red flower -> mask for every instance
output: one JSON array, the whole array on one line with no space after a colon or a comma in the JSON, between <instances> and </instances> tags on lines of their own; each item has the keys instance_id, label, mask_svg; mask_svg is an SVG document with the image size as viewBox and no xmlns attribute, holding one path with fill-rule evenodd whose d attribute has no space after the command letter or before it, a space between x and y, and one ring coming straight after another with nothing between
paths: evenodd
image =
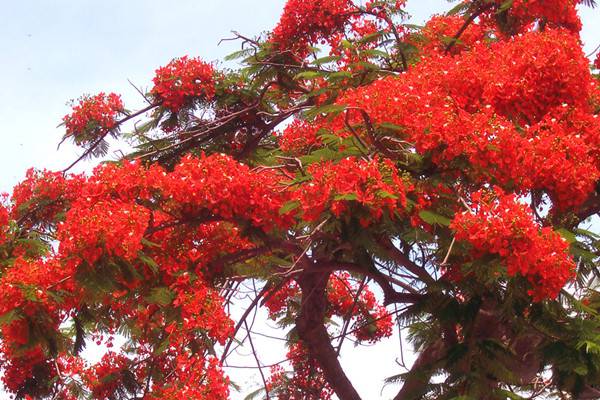
<instances>
[{"instance_id":1,"label":"red flower","mask_svg":"<svg viewBox=\"0 0 600 400\"><path fill-rule=\"evenodd\" d=\"M498 255L503 261L509 276L521 275L528 280L532 288L529 293L535 301L555 298L567 282L574 276L575 264L569 253L569 244L557 233L548 227L540 228L534 222L531 213L526 205L518 202L515 195L507 195L497 188L495 194L483 191L472 194L474 212L465 212L456 215L451 225L456 233L456 239L467 241L473 246L474 257L478 257L484 254Z\"/></svg>"},{"instance_id":2,"label":"red flower","mask_svg":"<svg viewBox=\"0 0 600 400\"><path fill-rule=\"evenodd\" d=\"M406 204L406 196L409 186L398 174L395 166L388 162L380 162L375 159L370 161L349 157L334 164L330 162L313 164L307 169L313 179L299 187L293 196L301 202L303 213L303 218L308 221L314 221L327 209L337 216L347 211L349 205L354 202L365 207L375 219L379 219L386 210L391 215L397 210L403 208Z\"/></svg>"},{"instance_id":3,"label":"red flower","mask_svg":"<svg viewBox=\"0 0 600 400\"><path fill-rule=\"evenodd\" d=\"M215 88L214 71L213 66L197 58L184 57L174 59L167 65L156 70L156 75L153 80L154 86L151 91L158 101L162 101L164 106L174 112L178 112L183 106L188 105L192 100L209 101L215 94Z\"/></svg>"},{"instance_id":4,"label":"red flower","mask_svg":"<svg viewBox=\"0 0 600 400\"><path fill-rule=\"evenodd\" d=\"M80 99L78 104L74 106L71 114L66 115L63 119L66 129L66 136L73 136L77 143L93 140L105 134L116 126L117 122L116 118L119 114L124 112L124 107L122 102L120 96L114 93L106 94L102 92L94 96L85 96Z\"/></svg>"},{"instance_id":5,"label":"red flower","mask_svg":"<svg viewBox=\"0 0 600 400\"><path fill-rule=\"evenodd\" d=\"M351 0L288 0L278 24L272 32L272 41L283 50L291 50L302 56L306 53L307 45L327 39L335 33L343 30L345 23L349 20L353 5Z\"/></svg>"}]
</instances>

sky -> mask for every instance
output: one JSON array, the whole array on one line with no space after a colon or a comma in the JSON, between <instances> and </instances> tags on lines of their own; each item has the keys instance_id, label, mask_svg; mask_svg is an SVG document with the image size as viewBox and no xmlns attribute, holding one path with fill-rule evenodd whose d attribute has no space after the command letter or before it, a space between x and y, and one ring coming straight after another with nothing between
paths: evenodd
<instances>
[{"instance_id":1,"label":"sky","mask_svg":"<svg viewBox=\"0 0 600 400\"><path fill-rule=\"evenodd\" d=\"M239 49L239 43L228 41L218 44L221 39L231 37L232 30L251 36L270 29L274 26L283 8L285 0L175 0L168 3L157 0L26 0L18 1L0 0L2 15L0 19L0 52L4 60L0 65L0 133L2 140L0 147L0 192L8 191L22 178L29 167L63 169L80 155L79 149L66 144L57 152L56 147L64 132L57 126L70 109L66 102L87 93L93 94L100 91L121 93L126 106L131 109L142 106L143 101L129 82L147 89L157 67L168 63L172 58L184 55L199 56L211 62ZM373 348L355 349L348 343L341 360L364 399L390 398L396 389L388 388L381 396L382 378L401 372L394 359L400 356L398 338L393 338ZM583 9L582 14L584 22L583 40L587 53L600 44L600 9ZM414 17L412 23L423 23L427 15L449 9L452 5L443 0L409 0L407 9ZM228 369L233 378L244 387L246 395L259 381L258 374L245 370ZM257 339L257 346L267 348L265 363L280 360L279 346L265 339ZM234 361L247 365L255 359L241 356Z\"/></svg>"}]
</instances>

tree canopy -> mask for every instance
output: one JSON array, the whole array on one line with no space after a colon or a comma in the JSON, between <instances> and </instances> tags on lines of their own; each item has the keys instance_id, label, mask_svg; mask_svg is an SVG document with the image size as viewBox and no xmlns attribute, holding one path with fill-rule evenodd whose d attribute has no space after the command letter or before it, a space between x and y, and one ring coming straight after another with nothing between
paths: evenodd
<instances>
[{"instance_id":1,"label":"tree canopy","mask_svg":"<svg viewBox=\"0 0 600 400\"><path fill-rule=\"evenodd\" d=\"M397 385L396 399L600 399L600 234L591 222L600 209L600 55L593 61L583 52L577 7L596 5L590 0L465 0L420 27L407 23L404 0L288 0L274 29L254 38L235 33L241 49L226 59L238 66L231 68L184 55L157 69L150 90L140 92L148 106L129 111L117 93L83 95L63 119L65 139L81 146L82 156L64 171L30 170L0 206L0 364L3 386L18 399L228 399L235 382L223 372L224 363L239 340L248 341L255 355L263 386L247 397L288 400L362 399L338 359L344 342L375 343L400 331L410 339L417 360L405 370L390 370L387 383ZM249 315L263 306L286 338L285 362L264 367L248 326ZM80 353L92 341L109 349L97 364L85 360ZM134 150L116 161L105 159L112 142L127 141ZM72 166L89 157L99 157L98 166L89 174L71 174ZM236 294L247 281L256 287L250 302L240 302ZM230 306L245 307L240 319L232 317ZM118 336L126 339L123 346L114 346Z\"/></svg>"}]
</instances>

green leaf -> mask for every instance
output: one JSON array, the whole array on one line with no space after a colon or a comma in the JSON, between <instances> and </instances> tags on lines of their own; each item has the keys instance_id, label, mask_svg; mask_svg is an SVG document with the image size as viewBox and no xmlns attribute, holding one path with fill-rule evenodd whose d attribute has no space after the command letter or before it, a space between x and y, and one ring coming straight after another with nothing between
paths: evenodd
<instances>
[{"instance_id":1,"label":"green leaf","mask_svg":"<svg viewBox=\"0 0 600 400\"><path fill-rule=\"evenodd\" d=\"M325 56L327 57L322 57L315 60L310 64L317 65L317 66L333 62L339 61L342 58L339 56Z\"/></svg>"},{"instance_id":2,"label":"green leaf","mask_svg":"<svg viewBox=\"0 0 600 400\"><path fill-rule=\"evenodd\" d=\"M472 3L465 2L461 2L446 13L448 16L459 14L468 9L471 4Z\"/></svg>"},{"instance_id":3,"label":"green leaf","mask_svg":"<svg viewBox=\"0 0 600 400\"><path fill-rule=\"evenodd\" d=\"M149 239L143 238L142 237L141 242L142 244L149 247L162 247L158 244L153 242L148 240Z\"/></svg>"},{"instance_id":4,"label":"green leaf","mask_svg":"<svg viewBox=\"0 0 600 400\"><path fill-rule=\"evenodd\" d=\"M424 210L419 213L419 216L422 220L431 225L436 224L444 226L449 226L451 222L452 221L448 218L439 214L435 213L431 211Z\"/></svg>"},{"instance_id":5,"label":"green leaf","mask_svg":"<svg viewBox=\"0 0 600 400\"><path fill-rule=\"evenodd\" d=\"M263 388L259 388L247 395L244 399L245 400L254 400L259 398L265 391L265 389Z\"/></svg>"},{"instance_id":6,"label":"green leaf","mask_svg":"<svg viewBox=\"0 0 600 400\"><path fill-rule=\"evenodd\" d=\"M167 339L163 340L155 350L154 350L153 354L155 355L159 355L163 353L168 347L170 343L170 342L167 337Z\"/></svg>"},{"instance_id":7,"label":"green leaf","mask_svg":"<svg viewBox=\"0 0 600 400\"><path fill-rule=\"evenodd\" d=\"M283 215L298 208L301 204L298 200L291 200L293 201L289 201L282 206L279 211L279 215Z\"/></svg>"},{"instance_id":8,"label":"green leaf","mask_svg":"<svg viewBox=\"0 0 600 400\"><path fill-rule=\"evenodd\" d=\"M587 367L585 365L581 365L577 367L572 371L578 375L583 376L587 375L589 371Z\"/></svg>"},{"instance_id":9,"label":"green leaf","mask_svg":"<svg viewBox=\"0 0 600 400\"><path fill-rule=\"evenodd\" d=\"M387 122L384 122L379 124L380 127L386 129L397 131L403 131L404 129L402 126Z\"/></svg>"},{"instance_id":10,"label":"green leaf","mask_svg":"<svg viewBox=\"0 0 600 400\"><path fill-rule=\"evenodd\" d=\"M372 33L365 36L361 38L357 42L362 44L363 43L367 43L372 42L377 40L382 36L382 32L381 31L377 31L377 32Z\"/></svg>"},{"instance_id":11,"label":"green leaf","mask_svg":"<svg viewBox=\"0 0 600 400\"><path fill-rule=\"evenodd\" d=\"M160 268L158 264L150 257L148 256L144 253L140 251L139 253L138 251L138 259L148 266L155 274L159 272Z\"/></svg>"},{"instance_id":12,"label":"green leaf","mask_svg":"<svg viewBox=\"0 0 600 400\"><path fill-rule=\"evenodd\" d=\"M340 158L340 152L333 150L329 148L322 148L317 150L306 156L301 157L301 161L303 165L308 165L313 163L332 160L336 160Z\"/></svg>"},{"instance_id":13,"label":"green leaf","mask_svg":"<svg viewBox=\"0 0 600 400\"><path fill-rule=\"evenodd\" d=\"M175 297L175 294L169 288L165 287L156 287L151 290L150 295L146 297L147 301L153 304L158 304L162 306L165 306L171 303Z\"/></svg>"},{"instance_id":14,"label":"green leaf","mask_svg":"<svg viewBox=\"0 0 600 400\"><path fill-rule=\"evenodd\" d=\"M348 193L344 194L336 195L334 198L334 200L339 201L345 200L346 201L354 201L358 199L356 194L354 193Z\"/></svg>"},{"instance_id":15,"label":"green leaf","mask_svg":"<svg viewBox=\"0 0 600 400\"><path fill-rule=\"evenodd\" d=\"M364 50L362 53L369 56L374 57L380 57L385 59L389 59L390 57L390 55L386 52L381 50L375 49L367 49L369 50Z\"/></svg>"},{"instance_id":16,"label":"green leaf","mask_svg":"<svg viewBox=\"0 0 600 400\"><path fill-rule=\"evenodd\" d=\"M589 354L595 354L600 355L600 345L597 343L589 340L585 340L580 342L579 342L576 347L579 350L583 348L585 348L585 352Z\"/></svg>"},{"instance_id":17,"label":"green leaf","mask_svg":"<svg viewBox=\"0 0 600 400\"><path fill-rule=\"evenodd\" d=\"M324 76L322 72L314 71L305 71L298 74L294 77L295 80L302 79L313 79Z\"/></svg>"},{"instance_id":18,"label":"green leaf","mask_svg":"<svg viewBox=\"0 0 600 400\"><path fill-rule=\"evenodd\" d=\"M14 310L12 310L0 316L0 326L2 326L12 322L13 321L18 318L18 313Z\"/></svg>"},{"instance_id":19,"label":"green leaf","mask_svg":"<svg viewBox=\"0 0 600 400\"><path fill-rule=\"evenodd\" d=\"M561 229L556 230L562 237L564 239L570 244L571 244L577 241L576 236L574 233L564 228L559 228Z\"/></svg>"},{"instance_id":20,"label":"green leaf","mask_svg":"<svg viewBox=\"0 0 600 400\"><path fill-rule=\"evenodd\" d=\"M348 78L352 78L352 73L347 71L339 71L329 74L328 75L328 79L331 81L343 79Z\"/></svg>"},{"instance_id":21,"label":"green leaf","mask_svg":"<svg viewBox=\"0 0 600 400\"><path fill-rule=\"evenodd\" d=\"M587 230L579 228L575 228L575 233L581 235L589 237L593 239L600 239L600 235L597 234L597 233Z\"/></svg>"},{"instance_id":22,"label":"green leaf","mask_svg":"<svg viewBox=\"0 0 600 400\"><path fill-rule=\"evenodd\" d=\"M337 114L343 111L347 108L347 106L342 104L330 104L326 105L309 110L306 114L310 117L314 117L321 114Z\"/></svg>"},{"instance_id":23,"label":"green leaf","mask_svg":"<svg viewBox=\"0 0 600 400\"><path fill-rule=\"evenodd\" d=\"M246 48L248 49L243 49L232 53L224 57L225 62L226 61L231 61L244 57L248 56L253 53L251 52L254 51L250 48Z\"/></svg>"},{"instance_id":24,"label":"green leaf","mask_svg":"<svg viewBox=\"0 0 600 400\"><path fill-rule=\"evenodd\" d=\"M411 24L403 24L403 26L409 29L418 30L420 30L424 28L424 26L423 25Z\"/></svg>"},{"instance_id":25,"label":"green leaf","mask_svg":"<svg viewBox=\"0 0 600 400\"><path fill-rule=\"evenodd\" d=\"M507 10L512 7L514 0L508 0L503 3L502 3L498 9L499 14L500 13Z\"/></svg>"},{"instance_id":26,"label":"green leaf","mask_svg":"<svg viewBox=\"0 0 600 400\"><path fill-rule=\"evenodd\" d=\"M398 199L398 195L397 197L395 194L385 191L381 190L379 191L378 192L378 196L381 198L387 198L394 199Z\"/></svg>"},{"instance_id":27,"label":"green leaf","mask_svg":"<svg viewBox=\"0 0 600 400\"><path fill-rule=\"evenodd\" d=\"M323 134L319 135L319 136L324 144L329 145L335 145L339 144L343 142L343 138L339 136L333 134L325 133L327 134Z\"/></svg>"}]
</instances>

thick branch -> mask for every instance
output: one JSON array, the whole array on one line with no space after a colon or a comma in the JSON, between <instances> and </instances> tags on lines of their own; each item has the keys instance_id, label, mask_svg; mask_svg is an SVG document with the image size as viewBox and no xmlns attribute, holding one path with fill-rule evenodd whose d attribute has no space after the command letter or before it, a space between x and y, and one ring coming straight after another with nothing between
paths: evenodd
<instances>
[{"instance_id":1,"label":"thick branch","mask_svg":"<svg viewBox=\"0 0 600 400\"><path fill-rule=\"evenodd\" d=\"M309 356L317 360L328 383L332 388L340 400L361 400L356 390L342 369L324 324L326 305L326 286L330 274L326 272L319 273L305 273L299 277L298 282L302 290L302 303L300 313L296 321L298 333L308 352Z\"/></svg>"},{"instance_id":2,"label":"thick branch","mask_svg":"<svg viewBox=\"0 0 600 400\"><path fill-rule=\"evenodd\" d=\"M395 262L403 266L410 272L420 279L423 283L431 283L434 281L430 274L424 268L419 266L412 261L390 241L387 239L379 240L379 244L389 253Z\"/></svg>"},{"instance_id":3,"label":"thick branch","mask_svg":"<svg viewBox=\"0 0 600 400\"><path fill-rule=\"evenodd\" d=\"M422 351L409 372L403 386L399 392L394 398L394 400L414 400L421 399L426 392L426 388L433 374L433 365L438 361L445 357L447 352L447 346L444 340L440 338Z\"/></svg>"},{"instance_id":4,"label":"thick branch","mask_svg":"<svg viewBox=\"0 0 600 400\"><path fill-rule=\"evenodd\" d=\"M578 223L600 212L600 195L598 190L588 198L583 204L580 209L576 214L578 219ZM600 186L600 181L597 185Z\"/></svg>"}]
</instances>

